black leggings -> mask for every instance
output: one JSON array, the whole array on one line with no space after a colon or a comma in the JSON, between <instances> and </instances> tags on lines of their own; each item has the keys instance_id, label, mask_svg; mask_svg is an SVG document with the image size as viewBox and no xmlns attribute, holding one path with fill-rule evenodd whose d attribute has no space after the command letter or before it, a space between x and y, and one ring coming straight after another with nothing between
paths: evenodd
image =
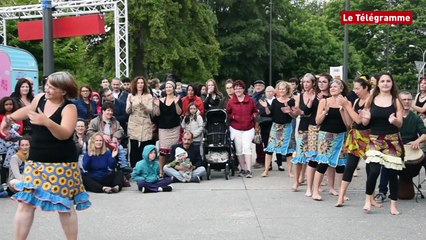
<instances>
[{"instance_id":1,"label":"black leggings","mask_svg":"<svg viewBox=\"0 0 426 240\"><path fill-rule=\"evenodd\" d=\"M283 159L283 155L278 153L276 153L276 161L278 166L282 166ZM265 152L266 155L273 155L273 152Z\"/></svg>"},{"instance_id":2,"label":"black leggings","mask_svg":"<svg viewBox=\"0 0 426 240\"><path fill-rule=\"evenodd\" d=\"M316 171L322 174L325 174L326 170L328 169L329 165L325 163L319 163ZM335 169L336 173L342 174L344 172L345 166L336 166Z\"/></svg>"},{"instance_id":3,"label":"black leggings","mask_svg":"<svg viewBox=\"0 0 426 240\"><path fill-rule=\"evenodd\" d=\"M366 194L368 195L372 195L374 191L376 184L378 176L379 176L382 165L378 163L368 163L367 166L368 166L366 188ZM398 197L398 171L393 169L387 169L388 171L389 183L390 194L389 198L396 201Z\"/></svg>"},{"instance_id":4,"label":"black leggings","mask_svg":"<svg viewBox=\"0 0 426 240\"><path fill-rule=\"evenodd\" d=\"M350 182L352 181L352 178L355 171L358 165L359 161L360 158L350 153L348 153L347 157L347 161L344 172L343 177L343 181Z\"/></svg>"},{"instance_id":5,"label":"black leggings","mask_svg":"<svg viewBox=\"0 0 426 240\"><path fill-rule=\"evenodd\" d=\"M90 192L101 193L103 192L103 188L104 186L113 187L118 185L120 191L123 186L124 179L123 174L121 171L115 171L110 173L110 174L100 181L96 180L92 178L86 174L82 174L83 183L86 190Z\"/></svg>"},{"instance_id":6,"label":"black leggings","mask_svg":"<svg viewBox=\"0 0 426 240\"><path fill-rule=\"evenodd\" d=\"M0 170L1 180L1 184L6 183L7 183L7 182L9 175L9 168L3 167L3 164L5 160L6 156L6 154L1 154L1 156L3 160L1 161L0 162Z\"/></svg>"},{"instance_id":7,"label":"black leggings","mask_svg":"<svg viewBox=\"0 0 426 240\"><path fill-rule=\"evenodd\" d=\"M308 162L308 166L316 169L318 166L318 162L314 161L313 162L312 160Z\"/></svg>"}]
</instances>

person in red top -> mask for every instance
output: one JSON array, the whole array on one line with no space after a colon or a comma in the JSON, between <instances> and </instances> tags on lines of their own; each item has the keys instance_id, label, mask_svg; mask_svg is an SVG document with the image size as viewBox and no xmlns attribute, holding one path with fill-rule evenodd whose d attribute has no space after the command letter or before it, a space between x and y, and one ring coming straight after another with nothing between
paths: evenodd
<instances>
[{"instance_id":1,"label":"person in red top","mask_svg":"<svg viewBox=\"0 0 426 240\"><path fill-rule=\"evenodd\" d=\"M187 112L189 107L189 105L191 102L195 102L196 105L198 110L200 111L200 115L204 117L204 111L205 113L203 100L199 97L199 94L197 88L192 85L188 85L187 90L187 96L186 96L182 98L183 110L182 114L184 117Z\"/></svg>"},{"instance_id":2,"label":"person in red top","mask_svg":"<svg viewBox=\"0 0 426 240\"><path fill-rule=\"evenodd\" d=\"M239 176L250 178L252 177L251 166L252 141L254 137L255 131L256 119L258 112L255 101L248 95L245 84L242 80L238 80L233 83L234 94L227 104L226 109L230 124L230 131L231 139L234 140L236 151L241 168ZM256 127L256 131L258 131L259 127Z\"/></svg>"},{"instance_id":3,"label":"person in red top","mask_svg":"<svg viewBox=\"0 0 426 240\"><path fill-rule=\"evenodd\" d=\"M16 121L10 128L11 134L7 137L0 133L0 153L2 162L0 162L1 184L7 183L9 172L10 160L13 155L17 152L18 148L18 141L19 137L23 134L24 127L23 125L23 121ZM0 123L5 116L10 114L16 111L19 107L18 103L11 97L5 97L0 100Z\"/></svg>"}]
</instances>

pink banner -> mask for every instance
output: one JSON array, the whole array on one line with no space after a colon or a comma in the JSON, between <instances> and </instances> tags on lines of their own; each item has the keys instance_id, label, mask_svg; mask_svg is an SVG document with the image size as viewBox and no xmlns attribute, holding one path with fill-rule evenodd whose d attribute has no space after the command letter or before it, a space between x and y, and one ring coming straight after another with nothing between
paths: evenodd
<instances>
[{"instance_id":1,"label":"pink banner","mask_svg":"<svg viewBox=\"0 0 426 240\"><path fill-rule=\"evenodd\" d=\"M6 96L10 96L12 92L12 71L11 62L7 53L0 51L0 98L2 98Z\"/></svg>"}]
</instances>

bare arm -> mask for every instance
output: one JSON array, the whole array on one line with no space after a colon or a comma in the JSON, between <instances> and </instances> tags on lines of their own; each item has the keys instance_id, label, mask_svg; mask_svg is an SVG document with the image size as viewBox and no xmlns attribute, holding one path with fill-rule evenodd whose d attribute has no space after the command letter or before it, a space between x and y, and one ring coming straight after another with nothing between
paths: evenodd
<instances>
[{"instance_id":1,"label":"bare arm","mask_svg":"<svg viewBox=\"0 0 426 240\"><path fill-rule=\"evenodd\" d=\"M396 113L395 118L391 123L392 124L399 128L401 128L403 124L403 109L402 105L398 99L396 101L397 109ZM392 118L392 117L393 116L389 117Z\"/></svg>"},{"instance_id":2,"label":"bare arm","mask_svg":"<svg viewBox=\"0 0 426 240\"><path fill-rule=\"evenodd\" d=\"M179 97L175 97L174 103L176 108L176 113L179 115L183 114L182 113L182 109L179 103L179 99L180 101Z\"/></svg>"},{"instance_id":3,"label":"bare arm","mask_svg":"<svg viewBox=\"0 0 426 240\"><path fill-rule=\"evenodd\" d=\"M326 101L325 99L321 99L319 104L316 117L315 120L317 124L317 125L321 125L328 113L328 110L326 110Z\"/></svg>"},{"instance_id":4,"label":"bare arm","mask_svg":"<svg viewBox=\"0 0 426 240\"><path fill-rule=\"evenodd\" d=\"M44 126L51 132L54 137L60 140L64 140L68 139L73 135L77 118L77 111L76 106L72 104L67 104L63 109L61 113L62 118L60 124L58 124L49 118L38 108L38 112L34 111L29 111L29 116L32 124Z\"/></svg>"},{"instance_id":5,"label":"bare arm","mask_svg":"<svg viewBox=\"0 0 426 240\"><path fill-rule=\"evenodd\" d=\"M412 101L412 105L411 108L415 111L419 112L420 113L425 113L426 111L426 104L423 105L423 107L416 106L416 103L419 97L420 97L420 93L418 93L415 98L413 102Z\"/></svg>"},{"instance_id":6,"label":"bare arm","mask_svg":"<svg viewBox=\"0 0 426 240\"><path fill-rule=\"evenodd\" d=\"M351 125L353 121L352 120L350 116L349 115L348 111L343 108L340 111L341 116L344 123L347 129L348 128L351 126Z\"/></svg>"}]
</instances>

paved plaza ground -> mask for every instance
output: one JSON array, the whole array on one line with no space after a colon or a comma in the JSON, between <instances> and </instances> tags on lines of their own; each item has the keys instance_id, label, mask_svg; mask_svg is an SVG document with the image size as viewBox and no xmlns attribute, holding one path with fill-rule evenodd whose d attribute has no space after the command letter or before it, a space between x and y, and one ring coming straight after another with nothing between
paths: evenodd
<instances>
[{"instance_id":1,"label":"paved plaza ground","mask_svg":"<svg viewBox=\"0 0 426 240\"><path fill-rule=\"evenodd\" d=\"M351 198L342 209L334 207L337 197L329 195L327 186L324 187L323 197L324 201L318 202L304 196L305 185L297 193L290 190L292 179L287 176L287 171L283 172L276 171L276 164L269 178L260 178L261 170L255 170L253 179L233 177L226 182L223 172L212 172L212 180L186 184L180 183L174 184L174 190L170 193L143 194L137 191L136 183L132 182L132 186L117 194L90 194L93 206L87 210L78 213L79 221L79 239L162 239L184 240L195 239L238 239L249 240L282 239L423 239L426 235L426 199L399 200L399 209L402 214L398 216L391 216L389 212L389 201L384 203L384 208L374 209L369 215L362 211L365 183L365 166L361 164L360 177L355 177L347 195ZM65 239L56 213L46 213L38 210L29 239ZM0 239L13 239L13 218L17 204L8 199L0 199ZM421 179L425 177L422 168ZM426 195L426 182L423 187Z\"/></svg>"}]
</instances>

